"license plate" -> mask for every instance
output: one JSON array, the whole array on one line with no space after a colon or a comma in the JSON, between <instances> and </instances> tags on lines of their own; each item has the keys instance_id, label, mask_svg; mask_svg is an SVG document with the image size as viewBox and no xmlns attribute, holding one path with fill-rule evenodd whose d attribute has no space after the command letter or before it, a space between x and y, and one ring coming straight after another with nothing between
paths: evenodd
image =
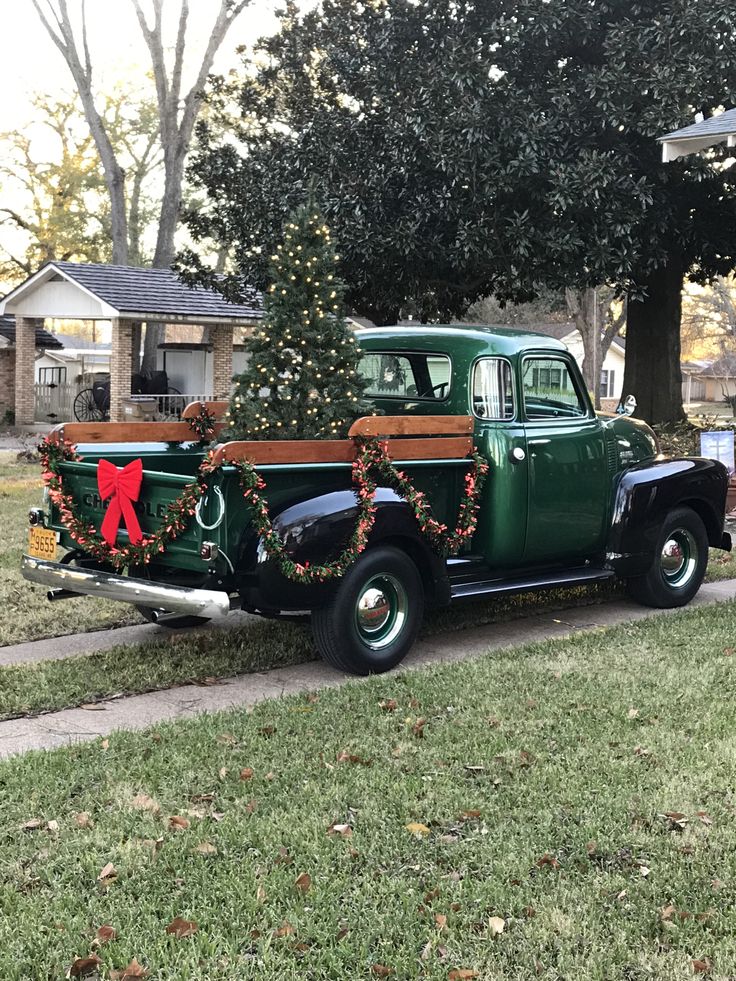
<instances>
[{"instance_id":1,"label":"license plate","mask_svg":"<svg viewBox=\"0 0 736 981\"><path fill-rule=\"evenodd\" d=\"M29 543L28 548L30 556L55 561L57 548L56 533L52 530L37 526L29 527Z\"/></svg>"}]
</instances>

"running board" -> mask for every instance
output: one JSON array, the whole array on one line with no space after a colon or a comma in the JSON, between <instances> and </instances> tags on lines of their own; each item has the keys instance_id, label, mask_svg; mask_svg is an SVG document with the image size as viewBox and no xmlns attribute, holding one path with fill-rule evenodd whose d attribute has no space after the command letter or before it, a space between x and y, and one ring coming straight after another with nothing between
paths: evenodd
<instances>
[{"instance_id":1,"label":"running board","mask_svg":"<svg viewBox=\"0 0 736 981\"><path fill-rule=\"evenodd\" d=\"M572 569L558 572L550 572L525 578L458 583L451 586L451 599L458 599L489 595L501 595L555 588L588 585L613 579L615 575L614 571L602 569Z\"/></svg>"}]
</instances>

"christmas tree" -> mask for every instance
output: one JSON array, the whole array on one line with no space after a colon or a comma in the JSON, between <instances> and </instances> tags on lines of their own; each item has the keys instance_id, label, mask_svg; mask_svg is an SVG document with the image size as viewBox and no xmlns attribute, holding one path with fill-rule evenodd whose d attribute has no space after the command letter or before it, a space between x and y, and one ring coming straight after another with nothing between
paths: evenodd
<instances>
[{"instance_id":1,"label":"christmas tree","mask_svg":"<svg viewBox=\"0 0 736 981\"><path fill-rule=\"evenodd\" d=\"M284 239L271 257L272 284L264 297L264 321L247 343L248 367L235 378L235 390L230 402L227 438L257 440L344 438L354 418L372 411L363 398L365 383L356 369L359 357L356 341L341 312L344 286L336 274L337 255L328 229L313 204L300 208L285 228Z\"/></svg>"}]
</instances>

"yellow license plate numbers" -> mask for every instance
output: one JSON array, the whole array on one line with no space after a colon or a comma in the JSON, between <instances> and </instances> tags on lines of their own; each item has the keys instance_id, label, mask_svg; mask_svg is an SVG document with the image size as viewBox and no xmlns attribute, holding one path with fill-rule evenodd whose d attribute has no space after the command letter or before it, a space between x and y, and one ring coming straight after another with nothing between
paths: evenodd
<instances>
[{"instance_id":1,"label":"yellow license plate numbers","mask_svg":"<svg viewBox=\"0 0 736 981\"><path fill-rule=\"evenodd\" d=\"M57 548L56 533L52 530L37 526L29 528L29 541L28 550L30 555L34 557L55 561Z\"/></svg>"}]
</instances>

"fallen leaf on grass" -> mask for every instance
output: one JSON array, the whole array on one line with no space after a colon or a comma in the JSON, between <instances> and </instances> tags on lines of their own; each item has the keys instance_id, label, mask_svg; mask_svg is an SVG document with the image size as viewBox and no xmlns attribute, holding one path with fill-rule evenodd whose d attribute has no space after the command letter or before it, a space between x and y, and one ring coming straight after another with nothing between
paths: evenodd
<instances>
[{"instance_id":1,"label":"fallen leaf on grass","mask_svg":"<svg viewBox=\"0 0 736 981\"><path fill-rule=\"evenodd\" d=\"M696 812L696 816L697 816L703 825L709 826L713 824L712 818L705 811L701 810Z\"/></svg>"},{"instance_id":2,"label":"fallen leaf on grass","mask_svg":"<svg viewBox=\"0 0 736 981\"><path fill-rule=\"evenodd\" d=\"M109 739L106 738L101 741L101 747L103 751L107 751L109 749L109 745L110 745Z\"/></svg>"},{"instance_id":3,"label":"fallen leaf on grass","mask_svg":"<svg viewBox=\"0 0 736 981\"><path fill-rule=\"evenodd\" d=\"M352 828L349 824L339 823L334 823L328 827L327 834L331 836L338 835L344 838L352 836L353 832Z\"/></svg>"},{"instance_id":4,"label":"fallen leaf on grass","mask_svg":"<svg viewBox=\"0 0 736 981\"><path fill-rule=\"evenodd\" d=\"M472 979L479 977L479 973L473 969L463 968L458 968L450 971L448 975L448 981L469 981Z\"/></svg>"},{"instance_id":5,"label":"fallen leaf on grass","mask_svg":"<svg viewBox=\"0 0 736 981\"><path fill-rule=\"evenodd\" d=\"M628 710L627 717L630 719L636 719L639 715L639 709L638 709L632 707Z\"/></svg>"},{"instance_id":6,"label":"fallen leaf on grass","mask_svg":"<svg viewBox=\"0 0 736 981\"><path fill-rule=\"evenodd\" d=\"M257 902L261 904L265 903L267 899L267 895L264 886L261 884L259 884L256 891L256 896Z\"/></svg>"},{"instance_id":7,"label":"fallen leaf on grass","mask_svg":"<svg viewBox=\"0 0 736 981\"><path fill-rule=\"evenodd\" d=\"M117 871L113 863L109 862L103 867L98 876L98 881L105 882L112 881L117 875Z\"/></svg>"},{"instance_id":8,"label":"fallen leaf on grass","mask_svg":"<svg viewBox=\"0 0 736 981\"><path fill-rule=\"evenodd\" d=\"M160 813L160 806L155 800L145 793L141 792L134 797L132 803L133 808L137 810L150 812L154 815Z\"/></svg>"},{"instance_id":9,"label":"fallen leaf on grass","mask_svg":"<svg viewBox=\"0 0 736 981\"><path fill-rule=\"evenodd\" d=\"M651 873L651 869L645 865L640 865L639 867L640 873L644 878L648 877Z\"/></svg>"},{"instance_id":10,"label":"fallen leaf on grass","mask_svg":"<svg viewBox=\"0 0 736 981\"><path fill-rule=\"evenodd\" d=\"M177 916L165 929L165 933L173 935L178 939L182 939L194 935L198 930L198 926L196 922L192 920L187 920Z\"/></svg>"},{"instance_id":11,"label":"fallen leaf on grass","mask_svg":"<svg viewBox=\"0 0 736 981\"><path fill-rule=\"evenodd\" d=\"M468 810L462 811L460 816L460 820L476 819L481 817L481 811L477 809Z\"/></svg>"},{"instance_id":12,"label":"fallen leaf on grass","mask_svg":"<svg viewBox=\"0 0 736 981\"><path fill-rule=\"evenodd\" d=\"M254 775L254 770L249 767L245 767L240 770L240 774L239 776L241 781L244 781L252 779Z\"/></svg>"},{"instance_id":13,"label":"fallen leaf on grass","mask_svg":"<svg viewBox=\"0 0 736 981\"><path fill-rule=\"evenodd\" d=\"M90 829L95 825L89 813L89 812L84 811L75 814L74 817L75 822L80 829Z\"/></svg>"},{"instance_id":14,"label":"fallen leaf on grass","mask_svg":"<svg viewBox=\"0 0 736 981\"><path fill-rule=\"evenodd\" d=\"M210 841L202 841L195 847L194 851L200 855L209 856L217 854L219 850Z\"/></svg>"},{"instance_id":15,"label":"fallen leaf on grass","mask_svg":"<svg viewBox=\"0 0 736 981\"><path fill-rule=\"evenodd\" d=\"M299 875L295 881L295 886L301 893L306 894L311 889L312 883L311 877L308 873L304 872Z\"/></svg>"},{"instance_id":16,"label":"fallen leaf on grass","mask_svg":"<svg viewBox=\"0 0 736 981\"><path fill-rule=\"evenodd\" d=\"M492 936L494 936L502 934L505 928L506 922L503 918L496 916L491 916L488 921L488 926Z\"/></svg>"},{"instance_id":17,"label":"fallen leaf on grass","mask_svg":"<svg viewBox=\"0 0 736 981\"><path fill-rule=\"evenodd\" d=\"M546 852L541 858L537 860L536 865L541 868L547 866L556 869L560 868L560 864L556 857Z\"/></svg>"},{"instance_id":18,"label":"fallen leaf on grass","mask_svg":"<svg viewBox=\"0 0 736 981\"><path fill-rule=\"evenodd\" d=\"M712 966L712 961L707 957L700 959L693 959L692 961L693 973L710 973Z\"/></svg>"},{"instance_id":19,"label":"fallen leaf on grass","mask_svg":"<svg viewBox=\"0 0 736 981\"><path fill-rule=\"evenodd\" d=\"M394 973L394 969L378 963L374 963L371 969L373 974L380 977L388 977Z\"/></svg>"},{"instance_id":20,"label":"fallen leaf on grass","mask_svg":"<svg viewBox=\"0 0 736 981\"><path fill-rule=\"evenodd\" d=\"M356 754L352 754L348 750L344 749L339 752L336 758L336 763L349 763L357 765L370 766L372 765L372 760L364 758Z\"/></svg>"},{"instance_id":21,"label":"fallen leaf on grass","mask_svg":"<svg viewBox=\"0 0 736 981\"><path fill-rule=\"evenodd\" d=\"M58 821L53 819L48 821L46 827L48 831L54 833L59 830L59 826Z\"/></svg>"},{"instance_id":22,"label":"fallen leaf on grass","mask_svg":"<svg viewBox=\"0 0 736 981\"><path fill-rule=\"evenodd\" d=\"M286 847L280 846L278 855L274 861L274 864L287 866L293 864L293 858Z\"/></svg>"},{"instance_id":23,"label":"fallen leaf on grass","mask_svg":"<svg viewBox=\"0 0 736 981\"><path fill-rule=\"evenodd\" d=\"M103 945L117 938L117 931L112 926L104 925L98 928L95 937L96 941L99 945Z\"/></svg>"},{"instance_id":24,"label":"fallen leaf on grass","mask_svg":"<svg viewBox=\"0 0 736 981\"><path fill-rule=\"evenodd\" d=\"M88 711L106 711L106 706L103 704L98 702L96 703L84 703L79 706L80 709Z\"/></svg>"},{"instance_id":25,"label":"fallen leaf on grass","mask_svg":"<svg viewBox=\"0 0 736 981\"><path fill-rule=\"evenodd\" d=\"M32 831L37 830L42 827L44 823L43 820L34 818L29 820L22 825L22 830L28 831Z\"/></svg>"},{"instance_id":26,"label":"fallen leaf on grass","mask_svg":"<svg viewBox=\"0 0 736 981\"><path fill-rule=\"evenodd\" d=\"M380 701L379 706L383 711L387 712L391 712L395 711L398 707L398 703L395 699L391 698L392 699L385 699Z\"/></svg>"},{"instance_id":27,"label":"fallen leaf on grass","mask_svg":"<svg viewBox=\"0 0 736 981\"><path fill-rule=\"evenodd\" d=\"M413 735L417 738L424 738L424 728L426 724L427 720L424 718L419 718L412 726L412 731Z\"/></svg>"},{"instance_id":28,"label":"fallen leaf on grass","mask_svg":"<svg viewBox=\"0 0 736 981\"><path fill-rule=\"evenodd\" d=\"M70 967L69 976L73 978L76 977L83 977L97 971L98 966L101 964L101 959L94 954L84 958L79 958L74 961Z\"/></svg>"},{"instance_id":29,"label":"fallen leaf on grass","mask_svg":"<svg viewBox=\"0 0 736 981\"><path fill-rule=\"evenodd\" d=\"M129 964L125 968L114 970L110 972L110 981L130 981L133 979L148 977L149 973L148 969L139 964L136 958L133 958Z\"/></svg>"},{"instance_id":30,"label":"fallen leaf on grass","mask_svg":"<svg viewBox=\"0 0 736 981\"><path fill-rule=\"evenodd\" d=\"M411 822L404 826L409 833L419 836L425 836L430 834L430 829L424 824L416 822Z\"/></svg>"},{"instance_id":31,"label":"fallen leaf on grass","mask_svg":"<svg viewBox=\"0 0 736 981\"><path fill-rule=\"evenodd\" d=\"M217 736L217 743L224 746L234 746L236 743L236 739L232 734L228 733L223 733Z\"/></svg>"},{"instance_id":32,"label":"fallen leaf on grass","mask_svg":"<svg viewBox=\"0 0 736 981\"><path fill-rule=\"evenodd\" d=\"M678 812L666 812L659 816L668 821L671 830L683 831L688 822L688 818L684 813Z\"/></svg>"},{"instance_id":33,"label":"fallen leaf on grass","mask_svg":"<svg viewBox=\"0 0 736 981\"><path fill-rule=\"evenodd\" d=\"M169 828L172 830L184 830L188 829L190 825L190 821L186 818L176 815L169 817Z\"/></svg>"},{"instance_id":34,"label":"fallen leaf on grass","mask_svg":"<svg viewBox=\"0 0 736 981\"><path fill-rule=\"evenodd\" d=\"M435 925L439 931L445 930L447 923L447 916L443 914L437 913L434 916Z\"/></svg>"}]
</instances>

